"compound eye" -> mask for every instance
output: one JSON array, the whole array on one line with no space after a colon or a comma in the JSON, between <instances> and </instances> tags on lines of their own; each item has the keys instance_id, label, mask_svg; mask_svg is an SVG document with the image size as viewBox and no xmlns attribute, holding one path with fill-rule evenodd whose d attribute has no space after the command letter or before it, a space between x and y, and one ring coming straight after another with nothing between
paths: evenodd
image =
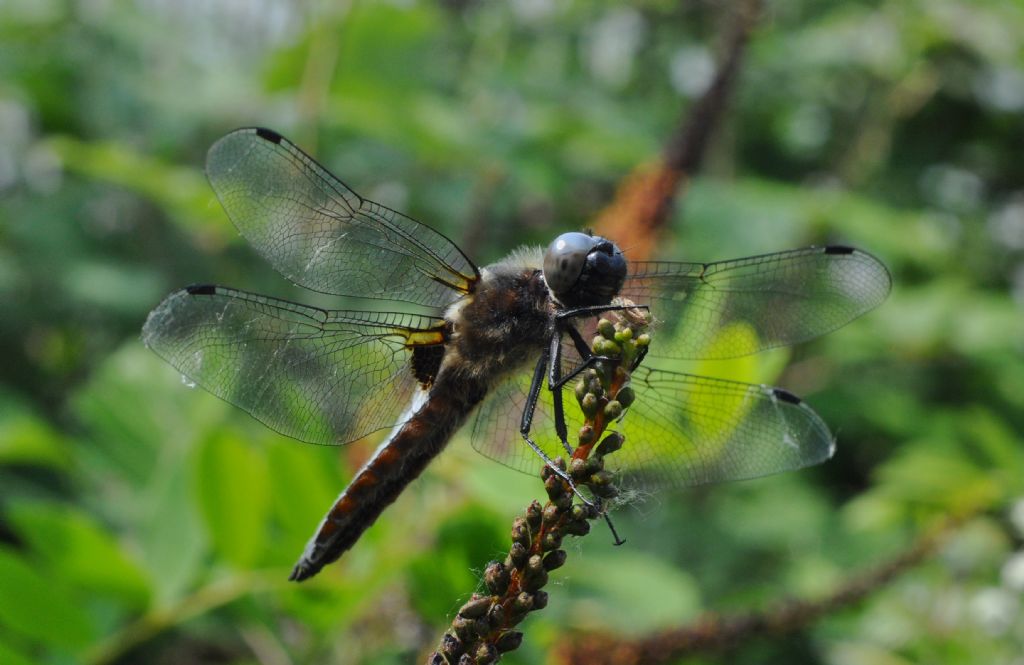
<instances>
[{"instance_id":1,"label":"compound eye","mask_svg":"<svg viewBox=\"0 0 1024 665\"><path fill-rule=\"evenodd\" d=\"M552 292L556 294L564 293L573 287L577 282L584 268L588 255L598 243L592 236L578 232L570 232L558 236L549 246L545 252L543 266L544 278Z\"/></svg>"}]
</instances>

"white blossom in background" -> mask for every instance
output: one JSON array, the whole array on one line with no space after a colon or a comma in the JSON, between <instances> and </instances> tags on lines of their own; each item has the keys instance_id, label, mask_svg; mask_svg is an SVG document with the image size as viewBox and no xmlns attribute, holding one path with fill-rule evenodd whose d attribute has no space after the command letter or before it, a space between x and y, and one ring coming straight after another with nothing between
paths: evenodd
<instances>
[{"instance_id":1,"label":"white blossom in background","mask_svg":"<svg viewBox=\"0 0 1024 665\"><path fill-rule=\"evenodd\" d=\"M805 103L800 105L786 119L783 126L782 137L790 148L800 152L811 152L823 146L830 137L831 129L831 118L827 110L821 104Z\"/></svg>"},{"instance_id":2,"label":"white blossom in background","mask_svg":"<svg viewBox=\"0 0 1024 665\"><path fill-rule=\"evenodd\" d=\"M1024 110L1024 72L1019 69L1010 67L998 67L989 69L982 75L976 78L974 82L974 92L980 102L989 107L1000 111L1013 112Z\"/></svg>"},{"instance_id":3,"label":"white blossom in background","mask_svg":"<svg viewBox=\"0 0 1024 665\"><path fill-rule=\"evenodd\" d=\"M1019 536L1024 536L1024 497L1015 500L1010 509L1008 517L1011 524Z\"/></svg>"},{"instance_id":4,"label":"white blossom in background","mask_svg":"<svg viewBox=\"0 0 1024 665\"><path fill-rule=\"evenodd\" d=\"M1024 192L1017 192L1005 203L990 214L986 224L990 234L995 241L1010 249L1024 249Z\"/></svg>"},{"instance_id":5,"label":"white blossom in background","mask_svg":"<svg viewBox=\"0 0 1024 665\"><path fill-rule=\"evenodd\" d=\"M32 137L32 125L28 108L17 100L0 98L0 192L15 185L18 179L18 164L22 159L22 155Z\"/></svg>"},{"instance_id":6,"label":"white blossom in background","mask_svg":"<svg viewBox=\"0 0 1024 665\"><path fill-rule=\"evenodd\" d=\"M1010 556L1004 564L1001 570L1001 579L1004 586L1013 591L1020 592L1024 592L1024 551L1018 551Z\"/></svg>"},{"instance_id":7,"label":"white blossom in background","mask_svg":"<svg viewBox=\"0 0 1024 665\"><path fill-rule=\"evenodd\" d=\"M970 601L970 612L976 622L987 632L992 635L998 635L1004 633L1012 626L1019 609L1019 599L1016 594L999 587L988 587L977 592Z\"/></svg>"},{"instance_id":8,"label":"white blossom in background","mask_svg":"<svg viewBox=\"0 0 1024 665\"><path fill-rule=\"evenodd\" d=\"M669 75L670 83L674 90L684 97L696 97L704 93L712 82L715 71L715 62L709 50L702 46L689 46L678 49L672 56L669 63Z\"/></svg>"},{"instance_id":9,"label":"white blossom in background","mask_svg":"<svg viewBox=\"0 0 1024 665\"><path fill-rule=\"evenodd\" d=\"M984 194L984 183L976 173L950 164L937 164L927 168L921 178L920 186L925 196L934 206L957 212L964 212L974 210L981 204Z\"/></svg>"},{"instance_id":10,"label":"white blossom in background","mask_svg":"<svg viewBox=\"0 0 1024 665\"><path fill-rule=\"evenodd\" d=\"M609 86L620 87L628 83L632 75L634 59L646 34L646 24L640 13L628 7L620 7L608 12L589 27L585 35L582 46L582 58L594 77Z\"/></svg>"},{"instance_id":11,"label":"white blossom in background","mask_svg":"<svg viewBox=\"0 0 1024 665\"><path fill-rule=\"evenodd\" d=\"M512 0L509 4L513 13L521 22L528 23L533 23L538 22L546 18L553 13L556 6L554 0Z\"/></svg>"}]
</instances>

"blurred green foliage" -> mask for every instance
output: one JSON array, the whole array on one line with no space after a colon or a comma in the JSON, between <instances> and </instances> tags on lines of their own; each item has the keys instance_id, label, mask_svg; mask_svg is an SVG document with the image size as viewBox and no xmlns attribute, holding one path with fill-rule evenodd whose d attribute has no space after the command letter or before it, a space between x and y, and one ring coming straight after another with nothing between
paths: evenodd
<instances>
[{"instance_id":1,"label":"blurred green foliage","mask_svg":"<svg viewBox=\"0 0 1024 665\"><path fill-rule=\"evenodd\" d=\"M540 484L469 454L464 434L339 564L302 586L285 583L290 564L367 449L302 446L275 435L209 395L188 389L137 338L147 311L176 285L217 282L311 302L253 256L220 210L202 175L203 152L218 136L239 125L272 126L316 154L358 191L422 219L458 241L479 264L589 222L632 168L651 159L709 78L732 2L344 2L340 3L8 0L0 14L0 663L405 663L433 644L489 558L502 551L510 518L540 491ZM613 550L602 532L571 548L547 610L527 619L525 646L505 662L538 663L570 628L633 634L684 623L706 610L745 610L782 597L824 595L849 574L893 555L945 515L973 515L936 556L861 603L785 640L752 642L734 655L688 662L798 662L861 665L920 662L1017 663L1024 648L1024 361L1024 168L1024 5L1012 0L769 1L705 172L693 182L662 246L665 257L706 261L829 241L857 244L881 256L893 270L896 288L885 307L841 331L764 365L767 378L806 396L838 434L837 458L816 470L651 498L618 518L630 545Z\"/></svg>"}]
</instances>

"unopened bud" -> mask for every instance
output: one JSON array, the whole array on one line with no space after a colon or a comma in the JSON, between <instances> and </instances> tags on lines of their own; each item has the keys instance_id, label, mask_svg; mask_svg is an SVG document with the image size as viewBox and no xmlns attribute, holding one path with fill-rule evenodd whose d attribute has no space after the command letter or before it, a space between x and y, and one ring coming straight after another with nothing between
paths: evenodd
<instances>
[{"instance_id":1,"label":"unopened bud","mask_svg":"<svg viewBox=\"0 0 1024 665\"><path fill-rule=\"evenodd\" d=\"M492 604L492 599L488 596L478 596L474 593L474 598L464 604L458 611L459 615L468 619L476 619L485 615Z\"/></svg>"},{"instance_id":2,"label":"unopened bud","mask_svg":"<svg viewBox=\"0 0 1024 665\"><path fill-rule=\"evenodd\" d=\"M497 561L490 561L485 569L484 576L485 584L492 595L499 595L504 594L508 587L510 579L509 572L501 562Z\"/></svg>"},{"instance_id":3,"label":"unopened bud","mask_svg":"<svg viewBox=\"0 0 1024 665\"><path fill-rule=\"evenodd\" d=\"M624 440L624 436L617 432L612 432L607 435L595 449L595 454L602 456L611 454L618 450L622 447Z\"/></svg>"},{"instance_id":4,"label":"unopened bud","mask_svg":"<svg viewBox=\"0 0 1024 665\"><path fill-rule=\"evenodd\" d=\"M563 565L567 558L567 554L565 550L559 549L555 549L544 556L543 561L544 568L549 571L555 570Z\"/></svg>"},{"instance_id":5,"label":"unopened bud","mask_svg":"<svg viewBox=\"0 0 1024 665\"><path fill-rule=\"evenodd\" d=\"M500 635L494 644L498 651L504 653L512 651L516 649L521 645L523 638L523 633L518 631L506 631Z\"/></svg>"}]
</instances>

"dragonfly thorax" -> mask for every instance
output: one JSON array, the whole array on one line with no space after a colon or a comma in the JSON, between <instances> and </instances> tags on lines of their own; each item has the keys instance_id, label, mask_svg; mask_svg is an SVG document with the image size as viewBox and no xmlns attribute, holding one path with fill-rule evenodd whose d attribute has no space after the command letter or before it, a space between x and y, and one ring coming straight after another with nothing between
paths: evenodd
<instances>
[{"instance_id":1,"label":"dragonfly thorax","mask_svg":"<svg viewBox=\"0 0 1024 665\"><path fill-rule=\"evenodd\" d=\"M602 237L578 232L570 232L558 236L547 249L544 256L543 271L545 280L554 297L564 306L570 308L608 304L619 292L625 279L627 270L625 258L621 250L611 241Z\"/></svg>"}]
</instances>

